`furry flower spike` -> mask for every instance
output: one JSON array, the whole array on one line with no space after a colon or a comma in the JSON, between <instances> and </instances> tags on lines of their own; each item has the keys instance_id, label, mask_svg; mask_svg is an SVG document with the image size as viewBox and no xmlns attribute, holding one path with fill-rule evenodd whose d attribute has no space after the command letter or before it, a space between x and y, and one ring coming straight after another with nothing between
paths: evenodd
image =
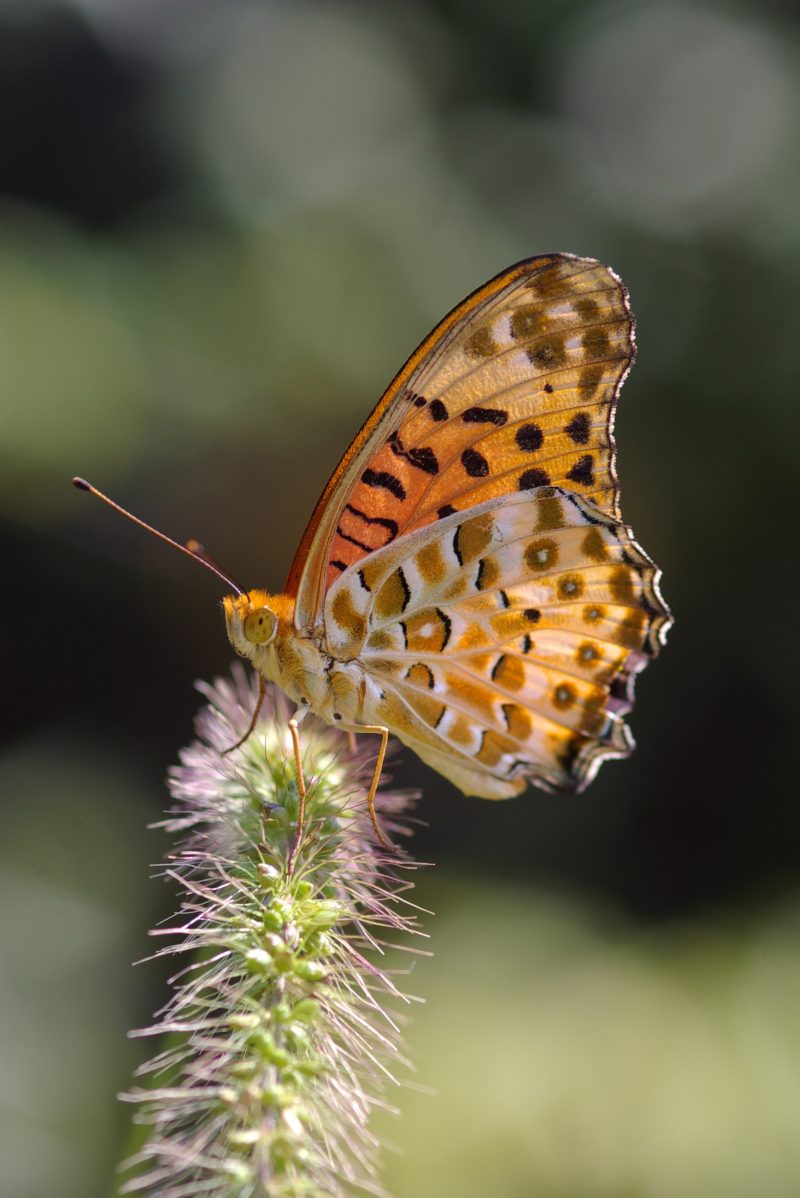
<instances>
[{"instance_id":1,"label":"furry flower spike","mask_svg":"<svg viewBox=\"0 0 800 1198\"><path fill-rule=\"evenodd\" d=\"M176 921L154 933L171 939L156 955L181 955L187 962L171 979L172 993L153 1026L133 1034L163 1037L160 1051L138 1071L147 1082L122 1097L140 1105L136 1120L145 1126L143 1145L125 1165L130 1173L122 1191L169 1198L339 1198L359 1188L378 1192L378 1143L369 1125L372 1108L385 1105L384 1090L406 1064L399 1028L406 999L387 970L375 965L388 943L419 933L415 907L406 898L413 861L404 853L387 853L378 843L366 811L363 783L371 774L368 740L352 754L343 735L313 721L303 723L304 771L310 782L303 835L294 863L290 862L297 821L298 793L282 697L269 694L255 733L233 754L223 752L246 725L256 699L254 685L237 664L231 679L199 686L209 702L197 719L197 736L169 776L174 805L162 826L182 839L162 870L179 888L180 910ZM379 796L380 819L395 838L408 835L409 796L398 793Z\"/></svg>"}]
</instances>

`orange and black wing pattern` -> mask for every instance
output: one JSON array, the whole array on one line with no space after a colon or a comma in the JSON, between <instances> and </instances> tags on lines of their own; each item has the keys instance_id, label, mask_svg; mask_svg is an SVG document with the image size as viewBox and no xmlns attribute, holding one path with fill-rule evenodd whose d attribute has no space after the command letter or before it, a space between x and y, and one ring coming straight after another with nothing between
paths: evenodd
<instances>
[{"instance_id":1,"label":"orange and black wing pattern","mask_svg":"<svg viewBox=\"0 0 800 1198\"><path fill-rule=\"evenodd\" d=\"M439 324L399 372L350 447L322 495L293 562L286 589L296 599L295 625L305 631L321 622L325 594L333 582L351 566L409 532L493 499L552 485L562 487L595 504L605 515L619 519L613 428L615 401L635 355L634 325L624 285L611 269L592 259L556 254L533 258L509 268L468 297Z\"/></svg>"}]
</instances>

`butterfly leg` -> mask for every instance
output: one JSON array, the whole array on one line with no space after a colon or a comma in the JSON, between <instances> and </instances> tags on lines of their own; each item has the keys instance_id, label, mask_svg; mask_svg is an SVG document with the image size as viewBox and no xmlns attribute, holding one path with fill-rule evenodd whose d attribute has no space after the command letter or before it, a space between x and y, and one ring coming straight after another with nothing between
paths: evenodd
<instances>
[{"instance_id":1,"label":"butterfly leg","mask_svg":"<svg viewBox=\"0 0 800 1198\"><path fill-rule=\"evenodd\" d=\"M287 865L287 875L292 876L296 857L303 834L305 805L307 791L303 772L298 729L299 719L297 715L290 719L288 725L292 739L299 799L296 832L289 855Z\"/></svg>"},{"instance_id":2,"label":"butterfly leg","mask_svg":"<svg viewBox=\"0 0 800 1198\"><path fill-rule=\"evenodd\" d=\"M259 693L255 709L249 725L243 736L232 745L222 751L222 755L227 755L243 745L249 738L253 732L256 726L264 700L266 691L266 683L263 675L259 674Z\"/></svg>"},{"instance_id":3,"label":"butterfly leg","mask_svg":"<svg viewBox=\"0 0 800 1198\"><path fill-rule=\"evenodd\" d=\"M395 846L382 830L377 819L374 802L380 779L388 743L388 729L381 725L367 725L358 727L354 730L360 733L373 733L381 736L381 742L378 753L376 764L367 797L368 808L370 819L379 842L386 850L394 850Z\"/></svg>"}]
</instances>

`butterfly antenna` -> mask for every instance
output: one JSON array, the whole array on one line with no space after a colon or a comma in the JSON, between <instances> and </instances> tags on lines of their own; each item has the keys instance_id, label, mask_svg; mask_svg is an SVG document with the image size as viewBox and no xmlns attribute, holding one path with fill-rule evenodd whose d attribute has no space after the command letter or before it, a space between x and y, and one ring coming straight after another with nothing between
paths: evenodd
<instances>
[{"instance_id":1,"label":"butterfly antenna","mask_svg":"<svg viewBox=\"0 0 800 1198\"><path fill-rule=\"evenodd\" d=\"M185 541L185 548L195 557L214 571L221 577L226 579L240 595L248 594L242 586L236 583L219 565L215 559L210 555L203 544L194 538Z\"/></svg>"},{"instance_id":2,"label":"butterfly antenna","mask_svg":"<svg viewBox=\"0 0 800 1198\"><path fill-rule=\"evenodd\" d=\"M192 540L184 546L132 514L82 478L74 477L71 482L76 488L94 495L120 514L141 527L159 539L202 564L219 578L238 595L244 594L243 589L208 556L200 543Z\"/></svg>"}]
</instances>

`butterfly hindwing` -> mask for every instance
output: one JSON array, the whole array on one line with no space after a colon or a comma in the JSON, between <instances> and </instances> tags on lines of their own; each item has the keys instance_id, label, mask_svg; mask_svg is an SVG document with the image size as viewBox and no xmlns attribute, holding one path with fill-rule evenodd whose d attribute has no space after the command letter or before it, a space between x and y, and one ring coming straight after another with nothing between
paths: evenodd
<instances>
[{"instance_id":1,"label":"butterfly hindwing","mask_svg":"<svg viewBox=\"0 0 800 1198\"><path fill-rule=\"evenodd\" d=\"M592 501L601 511L618 517L613 434L614 402L635 353L633 321L625 288L613 271L593 260L553 254L519 263L478 290L444 319L396 377L345 456L322 496L293 564L286 590L296 596L296 624L301 631L318 624L325 592L346 569L408 533L498 497L526 493L545 485L562 486Z\"/></svg>"},{"instance_id":2,"label":"butterfly hindwing","mask_svg":"<svg viewBox=\"0 0 800 1198\"><path fill-rule=\"evenodd\" d=\"M347 568L330 587L325 604L325 633L329 652L341 659L358 658L367 676L366 719L384 725L466 792L499 798L521 791L529 778L550 789L582 789L604 758L629 754L633 743L622 717L630 709L634 676L661 645L670 617L658 590L658 571L635 543L628 529L590 502L560 488L547 487L490 500L409 533Z\"/></svg>"}]
</instances>

